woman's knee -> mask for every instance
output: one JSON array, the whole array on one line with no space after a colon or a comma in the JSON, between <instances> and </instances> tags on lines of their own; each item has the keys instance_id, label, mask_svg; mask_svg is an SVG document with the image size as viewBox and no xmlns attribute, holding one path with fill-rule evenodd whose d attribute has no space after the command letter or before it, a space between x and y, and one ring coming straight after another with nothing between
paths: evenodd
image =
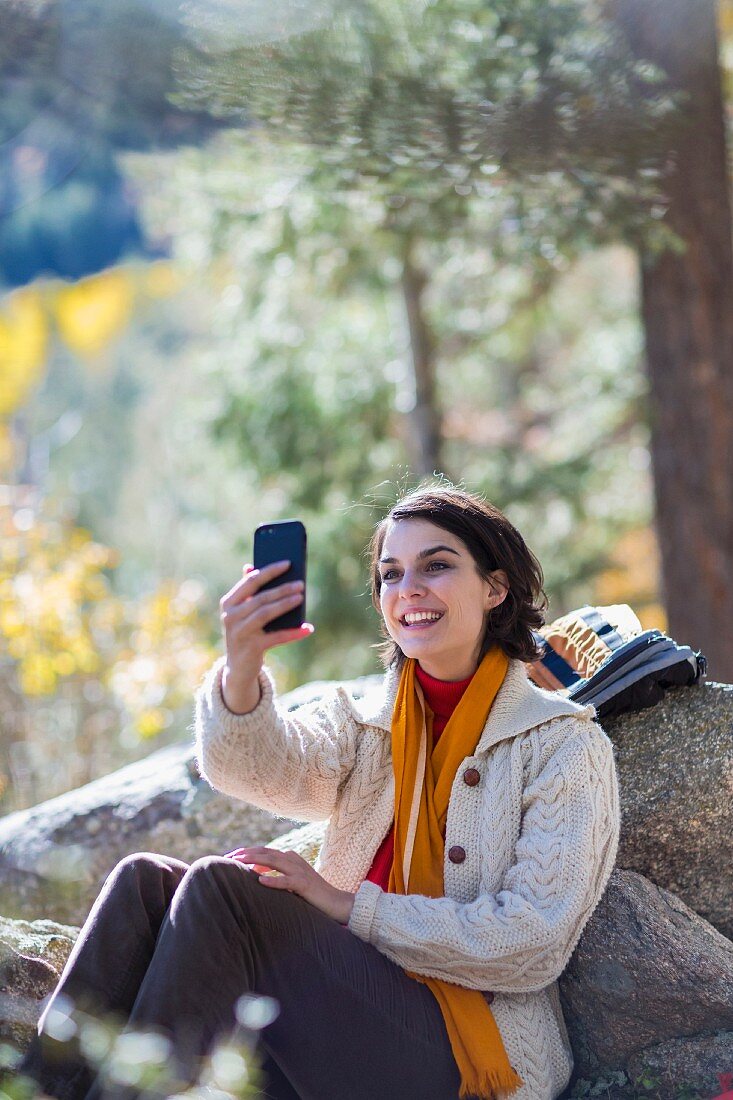
<instances>
[{"instance_id":1,"label":"woman's knee","mask_svg":"<svg viewBox=\"0 0 733 1100\"><path fill-rule=\"evenodd\" d=\"M104 893L134 890L139 893L148 888L158 886L162 881L174 888L184 875L187 867L183 862L153 853L144 851L130 854L122 858L115 866L109 875L104 886Z\"/></svg>"},{"instance_id":2,"label":"woman's knee","mask_svg":"<svg viewBox=\"0 0 733 1100\"><path fill-rule=\"evenodd\" d=\"M131 881L135 881L142 877L147 876L157 871L156 854L147 852L135 852L120 859L108 876L107 883L113 883Z\"/></svg>"},{"instance_id":3,"label":"woman's knee","mask_svg":"<svg viewBox=\"0 0 733 1100\"><path fill-rule=\"evenodd\" d=\"M250 871L245 865L231 858L218 855L207 855L194 861L188 869L186 877L188 883L205 884L210 882L233 884L246 891L252 883L257 881L257 876Z\"/></svg>"},{"instance_id":4,"label":"woman's knee","mask_svg":"<svg viewBox=\"0 0 733 1100\"><path fill-rule=\"evenodd\" d=\"M208 855L198 859L192 863L187 872L178 895L178 904L186 904L187 899L204 898L226 903L239 913L250 910L252 904L263 891L256 874L236 860L222 856Z\"/></svg>"}]
</instances>

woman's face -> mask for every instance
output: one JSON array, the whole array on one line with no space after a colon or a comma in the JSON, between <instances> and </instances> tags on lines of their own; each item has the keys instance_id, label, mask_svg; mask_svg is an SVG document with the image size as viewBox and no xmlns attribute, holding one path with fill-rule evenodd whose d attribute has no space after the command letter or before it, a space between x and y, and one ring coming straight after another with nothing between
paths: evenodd
<instances>
[{"instance_id":1,"label":"woman's face","mask_svg":"<svg viewBox=\"0 0 733 1100\"><path fill-rule=\"evenodd\" d=\"M469 550L460 538L426 520L409 519L389 522L380 557L380 605L387 631L406 656L415 658L428 674L443 680L460 680L470 677L477 667L487 612L505 599L508 583L506 573L498 570L491 574L493 583L482 577Z\"/></svg>"}]
</instances>

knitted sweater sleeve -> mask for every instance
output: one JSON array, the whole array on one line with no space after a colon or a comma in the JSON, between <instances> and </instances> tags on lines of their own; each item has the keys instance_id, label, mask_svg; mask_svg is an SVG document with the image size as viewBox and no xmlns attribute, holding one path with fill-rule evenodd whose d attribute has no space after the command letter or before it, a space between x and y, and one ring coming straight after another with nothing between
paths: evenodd
<instances>
[{"instance_id":1,"label":"knitted sweater sleeve","mask_svg":"<svg viewBox=\"0 0 733 1100\"><path fill-rule=\"evenodd\" d=\"M515 847L515 859L497 892L481 894L469 904L449 899L387 893L368 880L359 887L349 924L350 930L409 971L474 989L511 993L538 991L557 979L567 965L585 924L601 898L616 859L620 825L619 797L612 742L595 722L570 719L571 731L524 792L521 832Z\"/></svg>"},{"instance_id":2,"label":"knitted sweater sleeve","mask_svg":"<svg viewBox=\"0 0 733 1100\"><path fill-rule=\"evenodd\" d=\"M244 715L233 714L225 705L221 689L223 658L210 671L196 697L195 733L197 762L200 773L215 789L280 815L302 820L325 820L334 810L340 785L352 769L356 750L356 727L348 701L340 689L326 701L309 704L289 713L277 706L273 679L265 667L260 674L261 700L253 711Z\"/></svg>"}]
</instances>

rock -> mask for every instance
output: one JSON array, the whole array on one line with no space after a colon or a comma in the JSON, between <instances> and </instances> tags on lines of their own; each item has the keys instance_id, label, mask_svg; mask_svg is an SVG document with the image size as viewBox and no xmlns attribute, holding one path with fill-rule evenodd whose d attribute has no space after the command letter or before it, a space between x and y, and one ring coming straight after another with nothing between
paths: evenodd
<instances>
[{"instance_id":1,"label":"rock","mask_svg":"<svg viewBox=\"0 0 733 1100\"><path fill-rule=\"evenodd\" d=\"M54 923L50 920L16 921L0 917L0 1041L8 1042L23 1050L30 1040L39 1017L43 998L55 988L78 932L76 928Z\"/></svg>"},{"instance_id":2,"label":"rock","mask_svg":"<svg viewBox=\"0 0 733 1100\"><path fill-rule=\"evenodd\" d=\"M697 685L669 690L658 704L645 710L608 719L602 725L615 744L621 801L622 825L617 867L638 873L675 894L729 939L733 939L733 799L733 685L703 682ZM359 694L379 681L379 676L352 682L348 687ZM320 690L329 685L308 685L308 689Z\"/></svg>"},{"instance_id":3,"label":"rock","mask_svg":"<svg viewBox=\"0 0 733 1100\"><path fill-rule=\"evenodd\" d=\"M621 797L622 825L617 867L638 872L678 896L731 940L733 933L733 797L733 685L704 683L669 691L662 701L650 709L608 720L603 726L615 744Z\"/></svg>"},{"instance_id":4,"label":"rock","mask_svg":"<svg viewBox=\"0 0 733 1100\"><path fill-rule=\"evenodd\" d=\"M717 1090L719 1074L733 1069L733 943L670 892L663 890L637 873L614 869L601 901L588 922L559 984L563 1011L576 1063L566 1097L582 1078L599 1091L583 1093L618 1100L637 1100L640 1094L635 1085L637 1078L649 1079L656 1091L641 1094L671 1100L682 1086L701 1092L705 1100ZM277 847L295 849L311 862L316 857L324 825L315 822L278 837Z\"/></svg>"},{"instance_id":5,"label":"rock","mask_svg":"<svg viewBox=\"0 0 733 1100\"><path fill-rule=\"evenodd\" d=\"M602 725L615 744L621 801L622 825L617 868L634 871L676 895L730 940L733 934L733 798L733 686L704 681L697 685L669 690L658 704L645 710L606 720ZM379 677L365 677L347 685L357 696L379 683ZM314 684L303 687L303 701L318 697L330 684Z\"/></svg>"},{"instance_id":6,"label":"rock","mask_svg":"<svg viewBox=\"0 0 733 1100\"><path fill-rule=\"evenodd\" d=\"M208 784L197 775L190 746L168 748L72 792L0 820L0 912L9 917L44 916L74 924L81 924L108 873L123 856L139 850L157 851L190 861L212 852L224 852L247 841L262 844L275 833L287 830L293 823L212 791Z\"/></svg>"},{"instance_id":7,"label":"rock","mask_svg":"<svg viewBox=\"0 0 733 1100\"><path fill-rule=\"evenodd\" d=\"M570 962L560 980L561 1000L575 1059L574 1079L592 1077L607 1069L639 1070L648 1063L661 1066L664 1045L689 1040L701 1053L716 1031L733 1032L733 943L671 893L661 889L636 873L614 870L603 897L586 926ZM689 1072L691 1085L708 1078L714 1067L721 1072L733 1066L714 1066L702 1054ZM678 1048L680 1081L688 1083L683 1046Z\"/></svg>"},{"instance_id":8,"label":"rock","mask_svg":"<svg viewBox=\"0 0 733 1100\"><path fill-rule=\"evenodd\" d=\"M647 1079L654 1080L664 1096L674 1096L681 1082L691 1089L697 1089L706 1099L720 1092L720 1076L733 1070L733 1031L721 1031L715 1034L674 1039L656 1045L630 1058L628 1064L628 1072L632 1081Z\"/></svg>"},{"instance_id":9,"label":"rock","mask_svg":"<svg viewBox=\"0 0 733 1100\"><path fill-rule=\"evenodd\" d=\"M187 860L243 843L263 841L293 824L213 792L197 775L190 745L167 749L68 795L0 820L0 911L15 916L49 915L61 920L81 922L108 871L120 857L138 849L168 852ZM705 684L670 691L661 703L644 711L609 720L605 728L615 743L621 793L622 827L618 866L644 875L679 896L729 938L733 936L733 867L723 854L733 848L733 800L729 796L733 773L733 685ZM288 709L320 697L331 685L316 681L282 697ZM357 697L380 681L379 675L352 681L348 686Z\"/></svg>"},{"instance_id":10,"label":"rock","mask_svg":"<svg viewBox=\"0 0 733 1100\"><path fill-rule=\"evenodd\" d=\"M670 691L662 702L647 710L607 721L604 726L615 743L622 803L622 832L617 868L559 984L576 1064L573 1080L595 1079L598 1094L620 1100L634 1096L634 1078L657 1079L665 1100L673 1083L711 1094L717 1090L718 1074L733 1068L728 1047L733 1029L733 945L725 935L733 931L733 872L728 854L733 847L733 806L730 791L733 768L733 685L706 684ZM244 842L274 841L280 847L293 847L313 861L325 827L319 822L293 831L292 824L212 791L196 772L191 745L166 749L80 790L0 820L0 912L17 916L52 915L58 920L81 924L107 873L122 856L139 849L167 852L189 861L212 851L225 851ZM18 948L0 972L16 999L12 1027L28 1027L38 1009L31 1006L23 1017L16 998L25 991L47 991L55 982L54 963L42 954ZM289 709L320 697L330 685L314 682L282 698ZM347 686L359 696L381 678L368 676Z\"/></svg>"},{"instance_id":11,"label":"rock","mask_svg":"<svg viewBox=\"0 0 733 1100\"><path fill-rule=\"evenodd\" d=\"M561 1000L575 1057L575 1071L564 1098L581 1086L583 1096L601 1096L609 1100L666 1100L683 1095L689 1100L706 1100L718 1090L719 1076L733 1066L733 945L677 898L634 873L616 870L560 981ZM24 922L1 920L0 925L0 1034L22 1049L30 1039L44 996L54 987L78 931L46 921ZM322 840L323 823L311 823L277 837L276 846L296 850L313 861Z\"/></svg>"},{"instance_id":12,"label":"rock","mask_svg":"<svg viewBox=\"0 0 733 1100\"><path fill-rule=\"evenodd\" d=\"M316 861L325 836L326 822L312 822L282 834L273 840L273 846L283 851L288 850L296 851L313 866Z\"/></svg>"},{"instance_id":13,"label":"rock","mask_svg":"<svg viewBox=\"0 0 733 1100\"><path fill-rule=\"evenodd\" d=\"M82 924L106 876L123 856L136 851L152 851L174 855L188 862L212 852L225 852L245 843L263 843L292 828L294 823L213 791L197 772L191 745L167 747L88 785L31 808L0 818L0 913L6 916L32 919L40 915L73 924ZM288 710L322 696L329 685L319 682L303 686L281 698ZM366 677L349 685L358 696L381 677Z\"/></svg>"}]
</instances>

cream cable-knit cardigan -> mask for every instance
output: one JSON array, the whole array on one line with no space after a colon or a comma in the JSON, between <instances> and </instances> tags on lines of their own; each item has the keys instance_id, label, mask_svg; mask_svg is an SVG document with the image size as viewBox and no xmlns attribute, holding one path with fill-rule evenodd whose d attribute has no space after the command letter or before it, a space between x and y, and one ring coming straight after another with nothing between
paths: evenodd
<instances>
[{"instance_id":1,"label":"cream cable-knit cardigan","mask_svg":"<svg viewBox=\"0 0 733 1100\"><path fill-rule=\"evenodd\" d=\"M348 928L407 970L495 994L491 1007L511 1063L525 1082L511 1100L554 1100L567 1085L574 1064L558 996L557 983L614 867L620 828L619 795L612 743L594 719L595 711L533 686L520 661L512 660L473 755L459 768L451 792L447 820L443 898L392 895L364 879L393 819L394 789L390 745L391 715L400 676L389 670L380 691L357 702L340 686L321 700L289 713L278 708L269 672L260 673L262 700L251 714L236 716L225 707L221 693L222 661L216 662L197 697L197 756L201 773L216 789L280 814L305 821L329 820L317 867L324 878L340 889L357 892ZM465 849L466 859L456 865L447 856L454 844ZM471 787L462 778L467 767L479 770L480 782Z\"/></svg>"}]
</instances>

